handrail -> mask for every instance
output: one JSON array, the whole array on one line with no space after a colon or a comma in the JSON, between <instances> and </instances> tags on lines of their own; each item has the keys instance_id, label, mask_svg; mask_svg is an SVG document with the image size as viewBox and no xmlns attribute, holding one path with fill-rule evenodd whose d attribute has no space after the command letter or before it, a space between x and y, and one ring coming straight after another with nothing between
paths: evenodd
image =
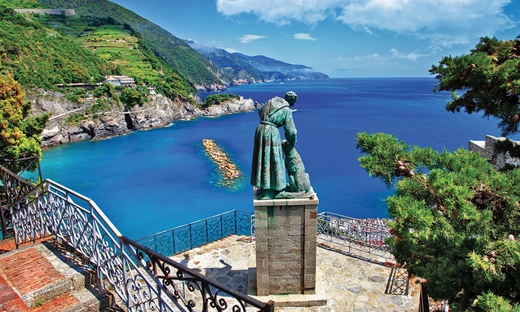
<instances>
[{"instance_id":1,"label":"handrail","mask_svg":"<svg viewBox=\"0 0 520 312\"><path fill-rule=\"evenodd\" d=\"M35 185L4 167L0 165L0 179L2 182L5 193L2 193L2 197L0 200L0 222L2 238L3 240L7 237L16 236L16 234L12 224L12 207L29 195L33 193L41 187L41 185Z\"/></svg>"},{"instance_id":2,"label":"handrail","mask_svg":"<svg viewBox=\"0 0 520 312\"><path fill-rule=\"evenodd\" d=\"M35 163L38 170L38 176L39 180L42 180L41 169L38 157L34 156L25 157L21 157L16 159L10 159L5 157L7 156L4 155L0 156L1 160L1 163L14 163L21 164L23 165L19 168L19 173L20 175L29 170L30 167ZM25 165L22 164L26 161Z\"/></svg>"},{"instance_id":3,"label":"handrail","mask_svg":"<svg viewBox=\"0 0 520 312\"><path fill-rule=\"evenodd\" d=\"M357 219L330 212L323 212L318 215L317 233L318 237L333 244L337 244L342 246L344 251L349 254L356 255L354 251L361 252L365 254L373 254L391 260L394 258L385 242L386 238L391 236L389 229L386 225L387 219Z\"/></svg>"},{"instance_id":4,"label":"handrail","mask_svg":"<svg viewBox=\"0 0 520 312\"><path fill-rule=\"evenodd\" d=\"M247 304L256 307L261 307L260 311L274 311L274 302L271 300L265 303L212 280L180 263L177 262L123 236L120 240L126 244L132 246L140 260L144 260L150 271L154 273L156 278L160 279L171 296L176 297L183 293L185 298L189 298L188 294L198 296L204 304L202 308L197 306L196 302L192 300L187 301L188 305L195 310L207 311L209 306L213 307L220 312L231 307L230 311L246 311ZM181 281L185 283L187 289L183 289ZM229 297L235 298L228 302ZM172 272L173 268L177 272ZM195 293L200 291L200 295Z\"/></svg>"},{"instance_id":5,"label":"handrail","mask_svg":"<svg viewBox=\"0 0 520 312\"><path fill-rule=\"evenodd\" d=\"M249 235L252 241L253 231L251 226L253 214L248 211L236 210L232 210L226 212L163 231L137 239L135 241L165 256L169 256L204 245L231 235Z\"/></svg>"},{"instance_id":6,"label":"handrail","mask_svg":"<svg viewBox=\"0 0 520 312\"><path fill-rule=\"evenodd\" d=\"M129 310L145 310L172 311L184 310L193 311L195 306L202 311L218 310L223 311L226 306L232 307L232 311L245 312L247 304L263 312L274 312L274 302L265 303L232 290L148 249L123 236L96 204L93 200L61 185L51 180L46 180L30 191L23 194L8 192L8 196L17 195L9 199L12 220L17 245L43 237L53 235L60 241L72 248L95 268L101 285L106 288L107 282ZM20 182L25 185L23 178L0 166L1 171L8 174L0 174L4 186L10 187ZM169 276L170 267L177 269L176 276ZM148 261L145 261L143 252L146 253ZM159 267L162 275L157 274Z\"/></svg>"},{"instance_id":7,"label":"handrail","mask_svg":"<svg viewBox=\"0 0 520 312\"><path fill-rule=\"evenodd\" d=\"M55 187L57 191L59 189L66 192L70 195L73 195L82 200L88 203L90 207L96 211L108 226L113 233L118 237L123 236L116 227L92 199L83 195L49 179L44 180L49 183L49 187Z\"/></svg>"},{"instance_id":8,"label":"handrail","mask_svg":"<svg viewBox=\"0 0 520 312\"><path fill-rule=\"evenodd\" d=\"M4 187L7 194L8 205L14 204L16 201L21 199L25 195L33 191L37 186L11 171L3 166L0 166L0 173L1 171L0 180L9 182L4 182Z\"/></svg>"}]
</instances>

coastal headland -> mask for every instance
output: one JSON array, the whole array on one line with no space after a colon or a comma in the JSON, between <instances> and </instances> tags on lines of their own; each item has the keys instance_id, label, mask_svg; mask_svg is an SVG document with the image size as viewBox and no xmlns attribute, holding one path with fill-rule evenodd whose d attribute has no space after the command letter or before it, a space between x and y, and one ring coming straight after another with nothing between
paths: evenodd
<instances>
[{"instance_id":1,"label":"coastal headland","mask_svg":"<svg viewBox=\"0 0 520 312\"><path fill-rule=\"evenodd\" d=\"M253 111L262 105L250 99L239 98L223 102L217 105L202 108L187 101L173 100L160 94L151 97L148 102L142 105L137 105L129 109L113 110L94 116L89 116L83 121L72 123L67 121L68 116L83 109L76 103L68 101L64 95L58 92L45 92L45 94L27 98L33 102L33 114L52 113L51 117L41 136L42 140L42 148L45 148L78 141L103 139L130 133L136 130L142 130L165 127L179 120L188 120L201 117L214 117L231 114Z\"/></svg>"}]
</instances>

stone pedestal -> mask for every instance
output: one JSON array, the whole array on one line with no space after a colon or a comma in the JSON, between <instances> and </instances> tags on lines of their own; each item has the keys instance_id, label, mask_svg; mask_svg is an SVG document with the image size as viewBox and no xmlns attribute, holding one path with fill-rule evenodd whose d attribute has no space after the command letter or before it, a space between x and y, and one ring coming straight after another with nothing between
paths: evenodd
<instances>
[{"instance_id":1,"label":"stone pedestal","mask_svg":"<svg viewBox=\"0 0 520 312\"><path fill-rule=\"evenodd\" d=\"M257 295L262 296L282 294L314 294L316 287L316 265L317 209L319 201L315 193L311 190L310 195L303 198L293 199L278 199L258 200L254 196L256 239L256 273Z\"/></svg>"}]
</instances>

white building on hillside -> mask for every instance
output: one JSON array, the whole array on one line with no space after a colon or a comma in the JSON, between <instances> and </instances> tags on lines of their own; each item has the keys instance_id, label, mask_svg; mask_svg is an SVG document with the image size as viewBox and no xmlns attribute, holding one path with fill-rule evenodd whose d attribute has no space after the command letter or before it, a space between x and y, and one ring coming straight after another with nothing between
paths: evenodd
<instances>
[{"instance_id":1,"label":"white building on hillside","mask_svg":"<svg viewBox=\"0 0 520 312\"><path fill-rule=\"evenodd\" d=\"M136 83L135 82L134 78L126 76L115 76L111 75L113 76L105 76L105 81L117 87L117 86L130 87L134 85Z\"/></svg>"}]
</instances>

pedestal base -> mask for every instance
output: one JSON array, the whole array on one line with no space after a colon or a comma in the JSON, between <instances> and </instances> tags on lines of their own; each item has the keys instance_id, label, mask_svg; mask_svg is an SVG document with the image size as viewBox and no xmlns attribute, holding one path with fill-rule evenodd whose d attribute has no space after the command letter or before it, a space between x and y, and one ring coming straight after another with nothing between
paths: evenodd
<instances>
[{"instance_id":1,"label":"pedestal base","mask_svg":"<svg viewBox=\"0 0 520 312\"><path fill-rule=\"evenodd\" d=\"M257 295L261 296L281 294L314 294L316 286L316 251L317 209L319 201L313 190L306 197L295 199L276 199L258 200L254 196L256 239L256 265Z\"/></svg>"}]
</instances>

